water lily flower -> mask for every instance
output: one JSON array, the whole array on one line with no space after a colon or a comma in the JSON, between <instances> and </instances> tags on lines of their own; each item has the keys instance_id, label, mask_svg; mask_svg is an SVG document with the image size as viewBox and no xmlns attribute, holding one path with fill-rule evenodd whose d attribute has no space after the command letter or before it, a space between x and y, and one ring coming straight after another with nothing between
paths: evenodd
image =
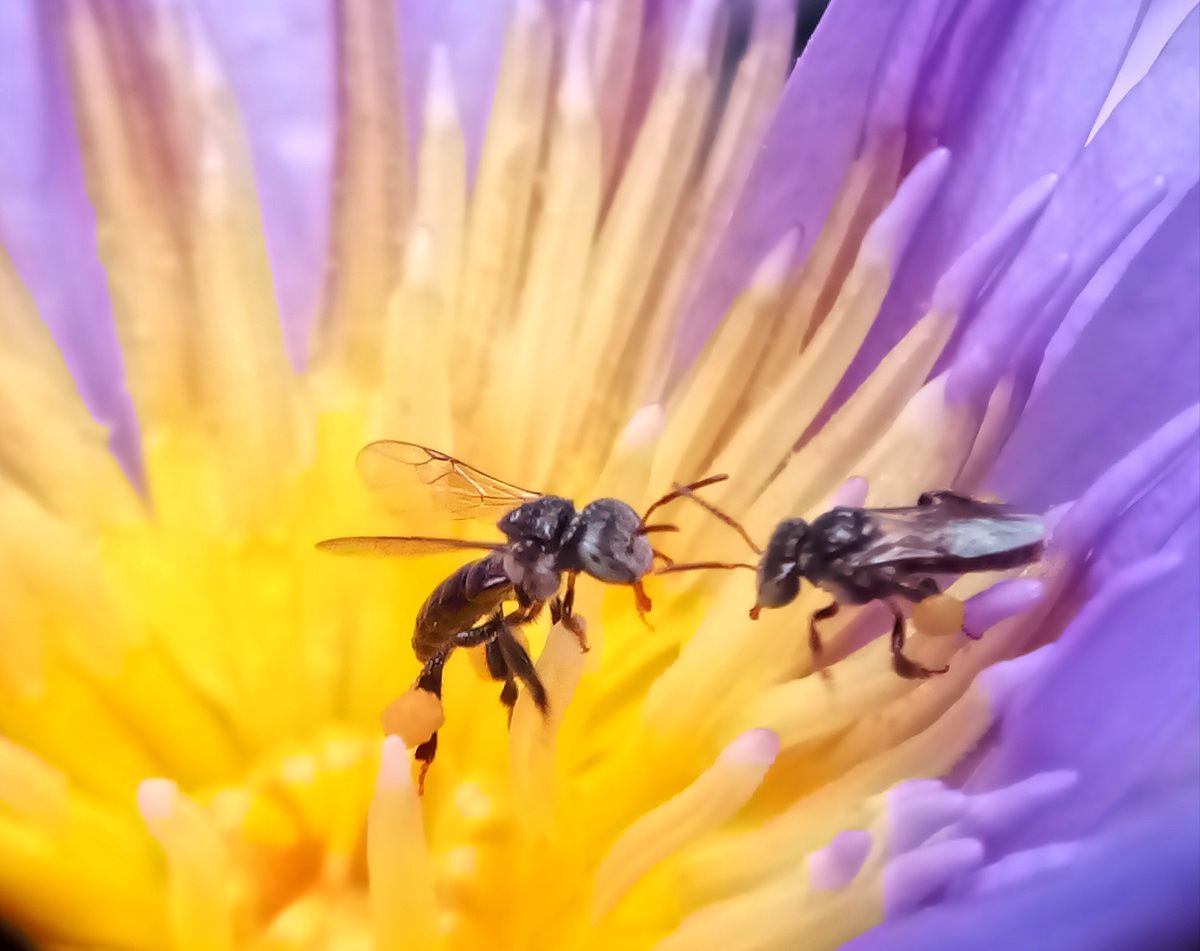
<instances>
[{"instance_id":1,"label":"water lily flower","mask_svg":"<svg viewBox=\"0 0 1200 951\"><path fill-rule=\"evenodd\" d=\"M1196 639L1200 441L1200 16L1192 3L1073 0L833 0L794 64L795 0L305 0L248 4L206 0L7 0L0 9L0 538L0 916L42 949L809 949L1169 947L1200 924L1200 640ZM909 624L906 652L944 674L916 681L893 674L879 606L844 610L828 623L819 664L806 637L819 592L751 623L752 579L732 570L650 578L652 630L640 623L627 589L579 582L590 653L562 623L527 630L551 704L546 718L522 695L507 725L496 687L463 650L448 662L438 758L419 797L405 721L379 719L418 671L408 643L414 613L454 558L353 561L314 550L329 535L468 531L432 505L397 516L358 483L355 451L381 436L442 448L509 481L585 501L608 494L642 506L677 482L719 471L731 476L705 496L763 540L779 519L843 505L908 505L929 488L996 496L1048 517L1046 558L1020 571L966 576ZM742 540L698 506L678 501L664 548L674 558L744 560Z\"/></svg>"}]
</instances>

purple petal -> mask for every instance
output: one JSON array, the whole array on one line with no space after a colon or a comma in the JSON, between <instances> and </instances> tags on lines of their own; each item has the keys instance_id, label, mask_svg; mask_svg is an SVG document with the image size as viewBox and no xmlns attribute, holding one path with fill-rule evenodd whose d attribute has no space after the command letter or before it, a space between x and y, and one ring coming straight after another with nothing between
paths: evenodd
<instances>
[{"instance_id":1,"label":"purple petal","mask_svg":"<svg viewBox=\"0 0 1200 951\"><path fill-rule=\"evenodd\" d=\"M1000 457L989 482L1005 496L1041 508L1076 495L1115 460L1138 444L1148 431L1179 410L1200 400L1200 249L1200 189L1193 189L1132 263L1117 287L1055 372L1034 395Z\"/></svg>"},{"instance_id":2,"label":"purple petal","mask_svg":"<svg viewBox=\"0 0 1200 951\"><path fill-rule=\"evenodd\" d=\"M1084 853L1080 859L996 888L966 900L944 903L873 929L844 946L849 951L1001 951L1118 951L1185 948L1200 929L1200 804L1193 792L1169 801L1120 828L1113 829ZM986 866L975 877L987 876Z\"/></svg>"},{"instance_id":3,"label":"purple petal","mask_svg":"<svg viewBox=\"0 0 1200 951\"><path fill-rule=\"evenodd\" d=\"M430 53L435 45L446 46L453 72L459 115L465 138L468 169L476 168L482 146L503 51L504 37L515 0L396 0L404 72L405 100L414 142L417 134Z\"/></svg>"},{"instance_id":4,"label":"purple petal","mask_svg":"<svg viewBox=\"0 0 1200 951\"><path fill-rule=\"evenodd\" d=\"M1025 333L1020 359L1035 374L1051 337L1062 324L1046 358L1047 370L1057 365L1137 253L1200 178L1200 61L1195 52L1200 43L1200 13L1194 12L1178 30L1149 73L1115 111L1064 178L1062 187L1005 281L980 317L974 331L985 337L990 325L1012 322L1009 305L1022 286L1037 279L1049 256L1066 250L1077 256L1070 279L1046 313Z\"/></svg>"},{"instance_id":5,"label":"purple petal","mask_svg":"<svg viewBox=\"0 0 1200 951\"><path fill-rule=\"evenodd\" d=\"M690 298L694 302L685 318L688 331L681 341L681 361L692 359L755 267L789 230L797 229L801 237L800 254L807 253L836 196L846 171L860 144L876 74L897 36L906 36L902 15L907 5L897 0L835 0L829 7L789 79L777 115L763 143L738 206L713 258L718 263L702 277ZM930 6L925 0L920 2L922 13Z\"/></svg>"},{"instance_id":6,"label":"purple petal","mask_svg":"<svg viewBox=\"0 0 1200 951\"><path fill-rule=\"evenodd\" d=\"M332 32L332 6L329 0L265 0L250 5L226 0L193 0L200 5L244 115L253 152L265 230L288 347L295 363L302 363L312 322L319 304L328 250L336 76ZM512 0L396 0L396 13L401 89L410 152L419 140L423 97L432 49L442 43L448 51L471 169L475 166L482 146Z\"/></svg>"},{"instance_id":7,"label":"purple petal","mask_svg":"<svg viewBox=\"0 0 1200 951\"><path fill-rule=\"evenodd\" d=\"M34 0L11 0L0 5L0 100L6 104L0 115L0 236L58 345L82 395L98 419L113 426L114 441L122 458L131 464L136 457L136 437L131 404L126 393L104 275L97 258L94 240L95 218L87 198L62 63L52 25L54 6Z\"/></svg>"},{"instance_id":8,"label":"purple petal","mask_svg":"<svg viewBox=\"0 0 1200 951\"><path fill-rule=\"evenodd\" d=\"M1060 638L1053 665L1008 705L996 746L985 756L965 785L968 790L986 790L1006 785L1037 772L1070 769L1080 774L1078 785L1053 808L1045 808L1009 832L993 838L988 846L1006 851L1087 833L1125 806L1152 796L1182 758L1192 755L1200 738L1200 638L1200 608L1194 595L1200 551L1193 545L1184 563L1174 551L1130 566L1109 580ZM1189 785L1200 777L1182 777Z\"/></svg>"},{"instance_id":9,"label":"purple petal","mask_svg":"<svg viewBox=\"0 0 1200 951\"><path fill-rule=\"evenodd\" d=\"M1019 3L997 4L992 14L970 23L981 35L959 40L973 49L952 81L962 90L937 118L937 140L956 156L950 178L913 244L920 252L910 255L892 288L880 319L846 380L851 388L919 317L939 276L954 258L997 219L1014 196L1040 176L1068 169L1085 143L1139 21L1142 5L1124 0L1027 0ZM913 112L930 124L927 101L919 96Z\"/></svg>"}]
</instances>

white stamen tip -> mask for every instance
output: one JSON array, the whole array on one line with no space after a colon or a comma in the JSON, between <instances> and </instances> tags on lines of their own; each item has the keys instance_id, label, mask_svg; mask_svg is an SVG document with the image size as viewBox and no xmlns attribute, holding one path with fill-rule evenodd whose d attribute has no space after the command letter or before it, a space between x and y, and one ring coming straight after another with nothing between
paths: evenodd
<instances>
[{"instance_id":1,"label":"white stamen tip","mask_svg":"<svg viewBox=\"0 0 1200 951\"><path fill-rule=\"evenodd\" d=\"M444 44L438 43L432 50L429 69L429 76L426 89L425 106L427 117L432 124L443 127L456 126L458 121L457 105L452 67L448 50Z\"/></svg>"},{"instance_id":2,"label":"white stamen tip","mask_svg":"<svg viewBox=\"0 0 1200 951\"><path fill-rule=\"evenodd\" d=\"M862 830L847 830L840 833L824 848L809 854L806 861L810 887L819 891L833 891L843 889L853 881L869 854L872 842L870 834Z\"/></svg>"},{"instance_id":3,"label":"white stamen tip","mask_svg":"<svg viewBox=\"0 0 1200 951\"><path fill-rule=\"evenodd\" d=\"M677 54L679 63L686 67L702 66L707 59L716 13L723 0L696 0L689 5L680 35Z\"/></svg>"},{"instance_id":4,"label":"white stamen tip","mask_svg":"<svg viewBox=\"0 0 1200 951\"><path fill-rule=\"evenodd\" d=\"M564 113L590 115L593 108L593 95L591 69L593 6L592 2L584 2L577 8L571 27L559 96L559 104Z\"/></svg>"},{"instance_id":5,"label":"white stamen tip","mask_svg":"<svg viewBox=\"0 0 1200 951\"><path fill-rule=\"evenodd\" d=\"M829 499L829 508L841 506L858 508L865 504L869 490L869 484L867 478L855 476L842 483L835 491Z\"/></svg>"},{"instance_id":6,"label":"white stamen tip","mask_svg":"<svg viewBox=\"0 0 1200 951\"><path fill-rule=\"evenodd\" d=\"M411 785L407 750L402 739L398 736L388 736L383 740L377 783L379 789L401 789Z\"/></svg>"},{"instance_id":7,"label":"white stamen tip","mask_svg":"<svg viewBox=\"0 0 1200 951\"><path fill-rule=\"evenodd\" d=\"M741 734L722 751L719 758L722 763L741 765L767 765L772 764L780 751L780 737L774 732L764 728L756 728Z\"/></svg>"},{"instance_id":8,"label":"white stamen tip","mask_svg":"<svg viewBox=\"0 0 1200 951\"><path fill-rule=\"evenodd\" d=\"M144 820L151 823L169 818L173 812L178 791L177 785L169 779L156 778L143 781L137 788L137 803L138 809Z\"/></svg>"},{"instance_id":9,"label":"white stamen tip","mask_svg":"<svg viewBox=\"0 0 1200 951\"><path fill-rule=\"evenodd\" d=\"M625 426L618 441L619 445L629 448L634 448L651 444L659 437L665 425L665 414L662 406L656 403L644 406L636 411Z\"/></svg>"},{"instance_id":10,"label":"white stamen tip","mask_svg":"<svg viewBox=\"0 0 1200 951\"><path fill-rule=\"evenodd\" d=\"M977 839L957 839L931 845L905 854L891 861L883 872L883 882L885 917L892 918L914 910L940 890L981 864L984 857L984 848Z\"/></svg>"}]
</instances>

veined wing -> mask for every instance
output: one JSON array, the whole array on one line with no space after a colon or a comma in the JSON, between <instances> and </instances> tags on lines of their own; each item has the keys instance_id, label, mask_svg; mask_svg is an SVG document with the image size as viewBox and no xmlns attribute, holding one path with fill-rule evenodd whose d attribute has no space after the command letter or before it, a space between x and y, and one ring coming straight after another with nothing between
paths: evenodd
<instances>
[{"instance_id":1,"label":"veined wing","mask_svg":"<svg viewBox=\"0 0 1200 951\"><path fill-rule=\"evenodd\" d=\"M394 440L380 440L367 445L358 454L357 465L364 482L372 492L393 510L403 511L411 506L413 492L423 487L440 507L456 518L494 520L524 502L540 497L540 493L513 485L481 471L444 452L414 443Z\"/></svg>"},{"instance_id":2,"label":"veined wing","mask_svg":"<svg viewBox=\"0 0 1200 951\"><path fill-rule=\"evenodd\" d=\"M1046 533L1045 521L1038 515L1025 514L1004 505L954 498L937 504L904 508L864 510L873 527L873 536L865 549L844 558L850 566L863 566L953 559L967 562L996 560L1028 550L1034 552L1043 543Z\"/></svg>"},{"instance_id":3,"label":"veined wing","mask_svg":"<svg viewBox=\"0 0 1200 951\"><path fill-rule=\"evenodd\" d=\"M431 555L464 550L477 550L492 551L500 547L499 543L421 536L347 536L323 540L315 546L322 551L337 554L366 555L385 557Z\"/></svg>"}]
</instances>

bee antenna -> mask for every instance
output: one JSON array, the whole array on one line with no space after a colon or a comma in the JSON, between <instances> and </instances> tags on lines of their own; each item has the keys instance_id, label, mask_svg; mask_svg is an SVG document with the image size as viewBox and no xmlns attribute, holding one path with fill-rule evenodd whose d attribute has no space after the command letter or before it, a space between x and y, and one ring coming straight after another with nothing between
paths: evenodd
<instances>
[{"instance_id":1,"label":"bee antenna","mask_svg":"<svg viewBox=\"0 0 1200 951\"><path fill-rule=\"evenodd\" d=\"M695 490L727 480L730 477L726 474L717 474L706 477L685 485L675 485L672 490L661 497L649 506L640 520L637 533L641 534L646 526L650 515L659 508L668 503L685 495L691 495Z\"/></svg>"},{"instance_id":2,"label":"bee antenna","mask_svg":"<svg viewBox=\"0 0 1200 951\"><path fill-rule=\"evenodd\" d=\"M748 569L756 572L757 568L754 564L744 563L702 562L694 562L690 563L671 563L654 573L658 575L670 573L678 573L696 570L706 570L710 569L717 570Z\"/></svg>"},{"instance_id":3,"label":"bee antenna","mask_svg":"<svg viewBox=\"0 0 1200 951\"><path fill-rule=\"evenodd\" d=\"M678 526L671 524L666 524L648 525L642 524L635 534L644 535L652 533L673 532L679 532Z\"/></svg>"},{"instance_id":4,"label":"bee antenna","mask_svg":"<svg viewBox=\"0 0 1200 951\"><path fill-rule=\"evenodd\" d=\"M680 487L681 494L685 495L717 519L735 530L755 554L761 556L764 552L754 541L744 527L740 523L708 501L690 491L690 487Z\"/></svg>"}]
</instances>

